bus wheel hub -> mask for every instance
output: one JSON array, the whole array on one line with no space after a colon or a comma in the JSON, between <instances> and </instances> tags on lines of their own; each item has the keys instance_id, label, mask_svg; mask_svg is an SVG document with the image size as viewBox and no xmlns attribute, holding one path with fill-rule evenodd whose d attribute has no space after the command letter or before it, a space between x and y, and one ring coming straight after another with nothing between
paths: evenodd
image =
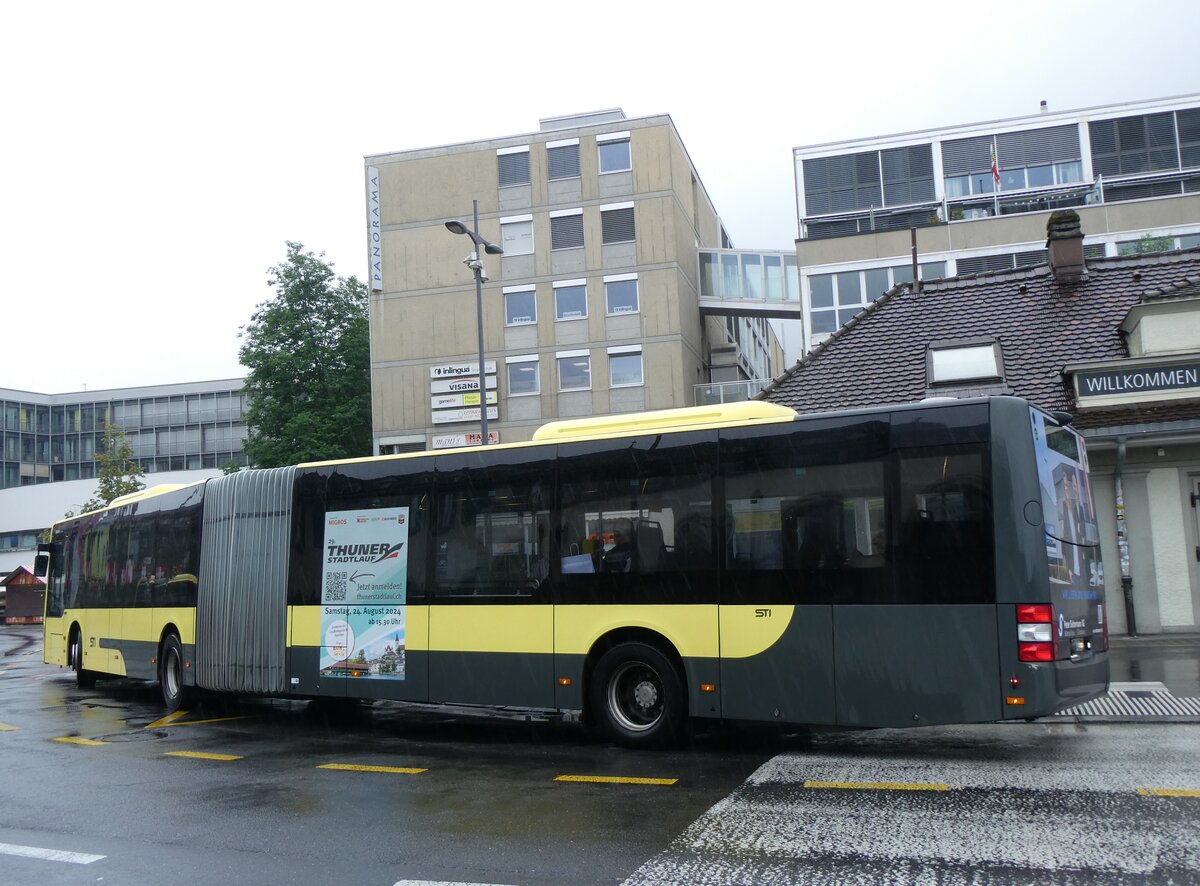
<instances>
[{"instance_id":1,"label":"bus wheel hub","mask_svg":"<svg viewBox=\"0 0 1200 886\"><path fill-rule=\"evenodd\" d=\"M656 704L658 699L658 693L656 687L650 681L643 681L636 686L633 693L635 702L642 710L648 710Z\"/></svg>"}]
</instances>

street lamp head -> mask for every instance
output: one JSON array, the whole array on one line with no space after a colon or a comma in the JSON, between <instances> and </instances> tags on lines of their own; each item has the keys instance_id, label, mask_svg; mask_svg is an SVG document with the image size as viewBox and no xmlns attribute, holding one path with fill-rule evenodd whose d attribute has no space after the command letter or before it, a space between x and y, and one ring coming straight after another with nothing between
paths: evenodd
<instances>
[{"instance_id":1,"label":"street lamp head","mask_svg":"<svg viewBox=\"0 0 1200 886\"><path fill-rule=\"evenodd\" d=\"M495 244L483 240L484 250L486 254L495 255L503 254L503 248Z\"/></svg>"},{"instance_id":2,"label":"street lamp head","mask_svg":"<svg viewBox=\"0 0 1200 886\"><path fill-rule=\"evenodd\" d=\"M470 232L463 222L456 220L445 222L445 227L451 232L455 234L469 234Z\"/></svg>"}]
</instances>

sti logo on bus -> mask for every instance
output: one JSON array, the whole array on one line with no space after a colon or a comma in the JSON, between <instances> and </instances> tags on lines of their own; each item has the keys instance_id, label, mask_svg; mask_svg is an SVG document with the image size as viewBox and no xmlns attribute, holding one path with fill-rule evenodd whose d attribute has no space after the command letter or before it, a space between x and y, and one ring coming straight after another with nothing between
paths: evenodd
<instances>
[{"instance_id":1,"label":"sti logo on bus","mask_svg":"<svg viewBox=\"0 0 1200 886\"><path fill-rule=\"evenodd\" d=\"M772 616L772 611L768 608L759 608L755 610L755 618L768 618Z\"/></svg>"}]
</instances>

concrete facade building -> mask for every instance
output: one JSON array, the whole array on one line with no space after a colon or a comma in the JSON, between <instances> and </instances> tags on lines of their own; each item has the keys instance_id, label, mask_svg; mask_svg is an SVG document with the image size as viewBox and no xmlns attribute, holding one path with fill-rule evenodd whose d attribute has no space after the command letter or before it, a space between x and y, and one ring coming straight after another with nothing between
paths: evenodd
<instances>
[{"instance_id":1,"label":"concrete facade building","mask_svg":"<svg viewBox=\"0 0 1200 886\"><path fill-rule=\"evenodd\" d=\"M477 318L473 275L462 263L471 241L451 235L444 223L457 218L471 225L473 201L478 201L480 236L504 248L503 256L484 256L483 317L489 436L504 443L529 439L539 425L554 418L687 406L705 401L698 384L745 381L751 394L782 369L783 353L766 319L704 316L699 309L698 251L732 245L669 116L629 119L618 111L543 120L537 133L367 157L366 162L371 300L372 404L376 452L406 451L478 443L479 404Z\"/></svg>"},{"instance_id":2,"label":"concrete facade building","mask_svg":"<svg viewBox=\"0 0 1200 886\"><path fill-rule=\"evenodd\" d=\"M0 389L0 576L19 565L31 565L38 533L94 495L98 468L96 454L108 425L123 427L148 486L168 482L189 482L220 474L220 468L231 462L246 465L243 379L222 380L55 394Z\"/></svg>"},{"instance_id":3,"label":"concrete facade building","mask_svg":"<svg viewBox=\"0 0 1200 886\"><path fill-rule=\"evenodd\" d=\"M815 346L892 286L912 279L913 234L923 280L1032 266L1046 262L1044 217L1052 209L1074 207L1088 236L1084 246L1088 258L1200 246L1200 94L1061 112L1043 111L1037 115L795 148L793 153L800 238L797 242L807 348Z\"/></svg>"}]
</instances>

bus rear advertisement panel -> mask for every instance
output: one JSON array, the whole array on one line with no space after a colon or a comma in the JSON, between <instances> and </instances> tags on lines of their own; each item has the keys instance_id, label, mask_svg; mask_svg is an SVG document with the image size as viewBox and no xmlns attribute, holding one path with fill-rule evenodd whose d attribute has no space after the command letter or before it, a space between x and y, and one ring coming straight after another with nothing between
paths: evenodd
<instances>
[{"instance_id":1,"label":"bus rear advertisement panel","mask_svg":"<svg viewBox=\"0 0 1200 886\"><path fill-rule=\"evenodd\" d=\"M167 707L178 707L194 688L277 695L340 696L579 712L627 746L658 746L679 740L688 717L854 726L894 726L987 721L1047 714L1107 691L1108 672L1102 571L1085 452L1076 432L1021 399L991 398L799 417L779 405L752 403L552 423L528 443L242 472L181 489L150 490L54 527L46 615L46 660L75 669L82 683L104 675L159 679Z\"/></svg>"}]
</instances>

